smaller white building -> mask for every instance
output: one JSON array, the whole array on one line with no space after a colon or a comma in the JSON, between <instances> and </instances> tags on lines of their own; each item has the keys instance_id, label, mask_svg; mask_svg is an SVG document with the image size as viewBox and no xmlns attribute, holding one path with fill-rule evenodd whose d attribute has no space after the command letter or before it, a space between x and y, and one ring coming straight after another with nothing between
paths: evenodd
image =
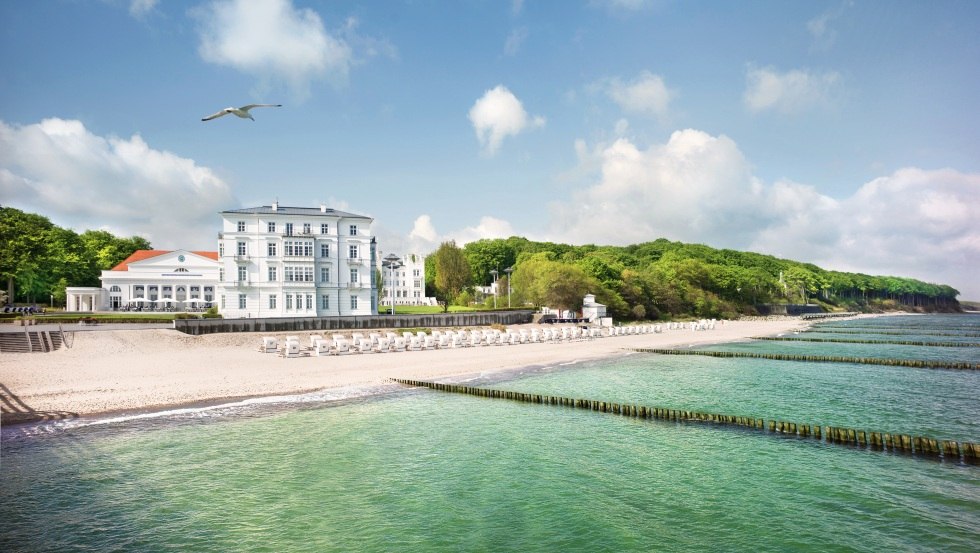
<instances>
[{"instance_id":1,"label":"smaller white building","mask_svg":"<svg viewBox=\"0 0 980 553\"><path fill-rule=\"evenodd\" d=\"M382 252L378 257L378 269L382 275L383 291L379 301L381 306L402 305L437 305L436 299L425 295L425 256L418 254L396 255L401 265L393 269L384 265L386 255Z\"/></svg>"},{"instance_id":2,"label":"smaller white building","mask_svg":"<svg viewBox=\"0 0 980 553\"><path fill-rule=\"evenodd\" d=\"M606 317L606 307L604 304L596 303L594 294L587 294L584 298L583 302L582 313L583 318L587 319L591 322L594 322Z\"/></svg>"},{"instance_id":3,"label":"smaller white building","mask_svg":"<svg viewBox=\"0 0 980 553\"><path fill-rule=\"evenodd\" d=\"M218 281L218 252L179 250L138 250L110 270L102 271L101 277L102 287L66 287L67 311L125 311L129 310L148 311L168 310L173 311L189 311L205 308L215 301L215 287Z\"/></svg>"}]
</instances>

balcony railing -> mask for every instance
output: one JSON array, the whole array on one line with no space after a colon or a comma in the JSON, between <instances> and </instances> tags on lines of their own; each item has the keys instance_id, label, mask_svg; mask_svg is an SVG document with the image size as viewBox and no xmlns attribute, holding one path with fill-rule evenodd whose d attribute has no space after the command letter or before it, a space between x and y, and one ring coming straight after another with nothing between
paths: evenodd
<instances>
[{"instance_id":1,"label":"balcony railing","mask_svg":"<svg viewBox=\"0 0 980 553\"><path fill-rule=\"evenodd\" d=\"M247 254L236 254L233 259L237 262L246 262L248 261L250 256Z\"/></svg>"},{"instance_id":2,"label":"balcony railing","mask_svg":"<svg viewBox=\"0 0 980 553\"><path fill-rule=\"evenodd\" d=\"M234 282L234 286L237 288L242 288L249 287L250 285L248 280L239 280Z\"/></svg>"}]
</instances>

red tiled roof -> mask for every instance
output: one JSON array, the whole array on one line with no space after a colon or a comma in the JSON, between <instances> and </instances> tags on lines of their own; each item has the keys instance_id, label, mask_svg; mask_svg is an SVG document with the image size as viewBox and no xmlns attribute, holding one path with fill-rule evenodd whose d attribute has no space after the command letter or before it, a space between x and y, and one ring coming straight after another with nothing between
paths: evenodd
<instances>
[{"instance_id":1,"label":"red tiled roof","mask_svg":"<svg viewBox=\"0 0 980 553\"><path fill-rule=\"evenodd\" d=\"M174 250L138 250L110 270L116 271L127 271L129 263L141 261L172 252ZM191 253L217 261L218 259L218 252L204 251L192 251Z\"/></svg>"}]
</instances>

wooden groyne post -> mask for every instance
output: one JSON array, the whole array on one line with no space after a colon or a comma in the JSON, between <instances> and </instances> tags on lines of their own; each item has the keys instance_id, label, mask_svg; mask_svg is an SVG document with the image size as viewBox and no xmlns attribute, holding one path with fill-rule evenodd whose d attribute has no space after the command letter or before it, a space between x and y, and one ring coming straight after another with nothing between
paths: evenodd
<instances>
[{"instance_id":1,"label":"wooden groyne post","mask_svg":"<svg viewBox=\"0 0 980 553\"><path fill-rule=\"evenodd\" d=\"M947 440L940 441L930 437L874 432L844 427L824 426L790 421L766 420L761 418L609 402L590 399L555 396L418 380L392 379L392 381L407 386L428 388L445 392L471 395L481 397L594 411L644 419L741 427L751 430L815 440L826 443L873 451L912 454L944 461L976 464L980 455L980 444Z\"/></svg>"}]
</instances>

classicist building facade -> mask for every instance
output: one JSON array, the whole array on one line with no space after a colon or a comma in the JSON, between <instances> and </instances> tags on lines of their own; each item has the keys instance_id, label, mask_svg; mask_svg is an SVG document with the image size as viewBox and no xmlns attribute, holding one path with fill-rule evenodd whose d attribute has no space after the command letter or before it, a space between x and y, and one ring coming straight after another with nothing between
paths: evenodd
<instances>
[{"instance_id":1,"label":"classicist building facade","mask_svg":"<svg viewBox=\"0 0 980 553\"><path fill-rule=\"evenodd\" d=\"M201 309L210 305L215 299L215 288L218 282L218 253L213 251L163 250L138 250L114 267L101 273L101 287L68 287L66 291L67 311L175 310L182 311Z\"/></svg>"},{"instance_id":2,"label":"classicist building facade","mask_svg":"<svg viewBox=\"0 0 980 553\"><path fill-rule=\"evenodd\" d=\"M218 281L215 295L219 311L226 318L309 316L344 316L377 314L377 284L375 280L376 244L371 231L372 218L327 208L285 207L274 203L268 206L221 211L222 229L218 236Z\"/></svg>"}]
</instances>

